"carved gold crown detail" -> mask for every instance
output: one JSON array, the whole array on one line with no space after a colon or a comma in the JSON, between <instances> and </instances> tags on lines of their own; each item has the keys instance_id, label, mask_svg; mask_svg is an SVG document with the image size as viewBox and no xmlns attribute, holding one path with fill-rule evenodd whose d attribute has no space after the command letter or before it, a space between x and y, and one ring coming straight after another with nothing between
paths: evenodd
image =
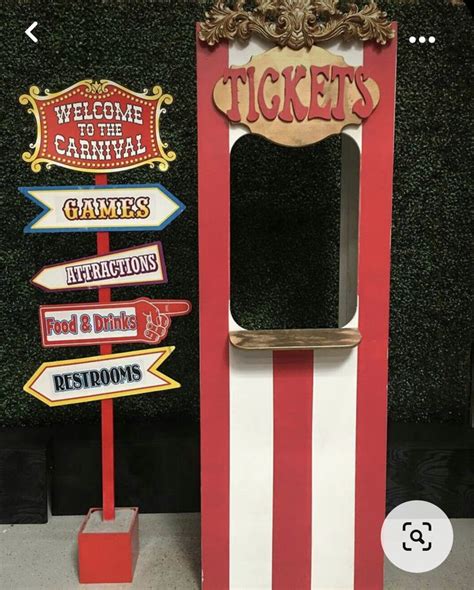
<instances>
[{"instance_id":1,"label":"carved gold crown detail","mask_svg":"<svg viewBox=\"0 0 474 590\"><path fill-rule=\"evenodd\" d=\"M339 36L347 40L355 39L365 41L373 40L382 45L395 36L385 13L378 8L374 0L371 0L361 8L350 2L345 11L339 9L339 0L255 0L251 3L247 0L235 0L230 2L223 0L215 0L213 7L205 14L205 20L201 24L199 38L212 46L224 39L234 39L247 40L255 33L281 47L287 46L292 49L310 48L317 42L327 41Z\"/></svg>"}]
</instances>

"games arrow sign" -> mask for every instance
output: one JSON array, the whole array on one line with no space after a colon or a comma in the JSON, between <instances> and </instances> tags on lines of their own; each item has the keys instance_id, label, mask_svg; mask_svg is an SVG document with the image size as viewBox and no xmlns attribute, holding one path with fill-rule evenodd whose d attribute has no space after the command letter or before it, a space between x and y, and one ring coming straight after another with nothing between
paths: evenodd
<instances>
[{"instance_id":1,"label":"games arrow sign","mask_svg":"<svg viewBox=\"0 0 474 590\"><path fill-rule=\"evenodd\" d=\"M84 186L20 187L21 193L43 209L37 217L24 228L24 233L108 231L130 231L161 230L174 220L185 208L182 202L159 184Z\"/></svg>"},{"instance_id":2,"label":"games arrow sign","mask_svg":"<svg viewBox=\"0 0 474 590\"><path fill-rule=\"evenodd\" d=\"M50 406L66 405L165 390L179 388L180 384L157 370L173 351L175 347L163 347L140 351L135 351L67 360L43 363L24 386L24 390Z\"/></svg>"},{"instance_id":3,"label":"games arrow sign","mask_svg":"<svg viewBox=\"0 0 474 590\"><path fill-rule=\"evenodd\" d=\"M152 243L121 250L117 250L104 255L97 255L51 265L43 267L31 280L34 285L46 291L59 291L76 290L111 286L116 287L131 285L167 283L167 278L161 242Z\"/></svg>"},{"instance_id":4,"label":"games arrow sign","mask_svg":"<svg viewBox=\"0 0 474 590\"><path fill-rule=\"evenodd\" d=\"M144 297L133 301L40 306L39 312L42 341L44 347L78 346L83 345L128 343L139 342L156 345L166 338L170 327L172 317L190 314L191 308L190 302L185 300L151 300Z\"/></svg>"}]
</instances>

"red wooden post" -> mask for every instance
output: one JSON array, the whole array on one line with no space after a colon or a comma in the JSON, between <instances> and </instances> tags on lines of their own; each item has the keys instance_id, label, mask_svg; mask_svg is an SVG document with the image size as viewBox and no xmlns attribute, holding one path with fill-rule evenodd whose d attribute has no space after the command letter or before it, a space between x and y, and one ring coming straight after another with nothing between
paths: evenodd
<instances>
[{"instance_id":1,"label":"red wooden post","mask_svg":"<svg viewBox=\"0 0 474 590\"><path fill-rule=\"evenodd\" d=\"M101 427L102 449L102 492L103 520L115 520L115 514L114 465L114 435L113 412L113 399L101 400ZM97 254L100 255L109 253L109 232L97 232ZM103 287L99 289L99 303L107 303L111 301L111 289ZM107 174L95 174L95 181L96 185L107 185ZM100 354L103 355L112 353L112 344L102 344L100 347Z\"/></svg>"}]
</instances>

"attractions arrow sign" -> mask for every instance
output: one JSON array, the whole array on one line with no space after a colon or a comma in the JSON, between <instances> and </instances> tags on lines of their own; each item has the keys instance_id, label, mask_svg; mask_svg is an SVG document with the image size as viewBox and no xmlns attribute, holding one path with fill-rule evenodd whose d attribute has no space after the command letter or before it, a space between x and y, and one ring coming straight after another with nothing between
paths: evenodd
<instances>
[{"instance_id":1,"label":"attractions arrow sign","mask_svg":"<svg viewBox=\"0 0 474 590\"><path fill-rule=\"evenodd\" d=\"M37 217L24 228L25 233L55 232L124 231L162 230L185 209L183 203L159 184L132 185L81 186L23 187L18 188L25 196L43 209Z\"/></svg>"},{"instance_id":2,"label":"attractions arrow sign","mask_svg":"<svg viewBox=\"0 0 474 590\"><path fill-rule=\"evenodd\" d=\"M156 242L115 251L103 255L97 255L45 266L30 280L34 285L46 291L62 291L106 287L110 286L116 287L132 285L166 283L167 278L161 242Z\"/></svg>"},{"instance_id":3,"label":"attractions arrow sign","mask_svg":"<svg viewBox=\"0 0 474 590\"><path fill-rule=\"evenodd\" d=\"M189 314L191 310L191 302L184 300L151 300L144 297L133 301L128 301L108 303L96 303L40 306L39 314L40 320L42 343L44 347L78 346L83 345L129 343L139 342L156 345L165 339L171 325L171 318Z\"/></svg>"},{"instance_id":4,"label":"attractions arrow sign","mask_svg":"<svg viewBox=\"0 0 474 590\"><path fill-rule=\"evenodd\" d=\"M180 384L157 370L157 369L173 351L175 347L163 347L139 351L135 351L67 360L43 363L24 386L24 390L50 406L55 406L79 403L178 388Z\"/></svg>"},{"instance_id":5,"label":"attractions arrow sign","mask_svg":"<svg viewBox=\"0 0 474 590\"><path fill-rule=\"evenodd\" d=\"M23 152L23 160L30 164L33 172L39 172L43 163L48 167L53 164L75 170L95 174L122 171L143 165L156 166L162 171L167 170L170 162L176 158L176 153L167 150L168 144L161 141L160 130L161 115L166 112L164 105L172 104L172 96L163 92L160 86L154 86L151 92L136 93L110 80L99 81L83 80L55 94L45 90L45 95L41 95L38 86L32 86L28 94L23 94L19 99L21 104L29 107L28 112L34 114L37 126L37 133L32 152Z\"/></svg>"}]
</instances>

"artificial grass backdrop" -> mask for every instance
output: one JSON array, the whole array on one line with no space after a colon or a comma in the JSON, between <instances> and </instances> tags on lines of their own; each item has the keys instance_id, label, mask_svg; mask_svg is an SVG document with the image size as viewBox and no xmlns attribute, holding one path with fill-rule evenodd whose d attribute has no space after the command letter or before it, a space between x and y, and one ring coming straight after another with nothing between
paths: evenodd
<instances>
[{"instance_id":1,"label":"artificial grass backdrop","mask_svg":"<svg viewBox=\"0 0 474 590\"><path fill-rule=\"evenodd\" d=\"M186 211L161 233L119 233L111 235L111 248L116 249L162 239L169 276L168 285L113 290L114 300L142 297L189 298L195 307L191 316L175 319L167 343L177 347L163 369L183 384L180 390L116 400L117 418L129 421L164 416L185 416L198 419L199 407L195 35L195 22L203 16L203 2L135 0L131 1L5 0L2 4L2 184L3 223L1 255L4 271L3 303L0 320L3 329L0 386L0 425L38 425L97 420L99 403L90 403L51 409L22 391L24 383L42 361L95 354L98 347L42 350L40 343L37 313L39 304L96 301L97 292L45 294L30 285L29 280L42 265L95 253L95 235L75 234L23 235L23 228L38 210L18 193L17 186L93 184L92 176L54 167L35 175L21 157L36 133L33 118L17 100L32 84L57 92L84 78L110 79L137 91L159 84L175 97L162 122L163 138L178 155L167 173L142 168L109 176L112 183L161 182L187 205ZM467 151L471 133L469 103L472 21L467 8L454 8L444 0L414 2L390 0L379 2L399 24L399 37L392 266L389 410L393 421L466 422L469 413L470 291L469 165L473 155ZM337 298L338 173L336 165L326 176L331 190L308 192L320 178L313 155L325 158L340 151L337 137L322 154L314 146L291 154L258 138L248 138L233 156L233 195L244 194L241 206L235 197L232 204L235 223L244 229L244 208L248 200L266 202L267 221L255 233L251 226L232 253L233 308L248 328L310 323L334 323ZM296 240L293 225L281 226L281 211L291 200L296 220L313 219L317 229L312 245L309 224ZM306 258L307 272L298 263L297 245L305 242L315 251ZM409 44L410 35L435 35L435 44ZM282 243L292 262L280 272L279 247ZM36 19L37 45L24 36L25 29ZM322 278L315 289L324 306L314 305L314 282L303 275ZM295 284L292 310L288 313L288 284ZM255 278L248 270L268 268L269 275ZM248 254L261 251L256 268ZM259 179L254 188L249 179L257 172ZM267 228L264 241L254 241ZM317 233L326 230L324 243ZM305 314L305 305L315 309Z\"/></svg>"}]
</instances>

